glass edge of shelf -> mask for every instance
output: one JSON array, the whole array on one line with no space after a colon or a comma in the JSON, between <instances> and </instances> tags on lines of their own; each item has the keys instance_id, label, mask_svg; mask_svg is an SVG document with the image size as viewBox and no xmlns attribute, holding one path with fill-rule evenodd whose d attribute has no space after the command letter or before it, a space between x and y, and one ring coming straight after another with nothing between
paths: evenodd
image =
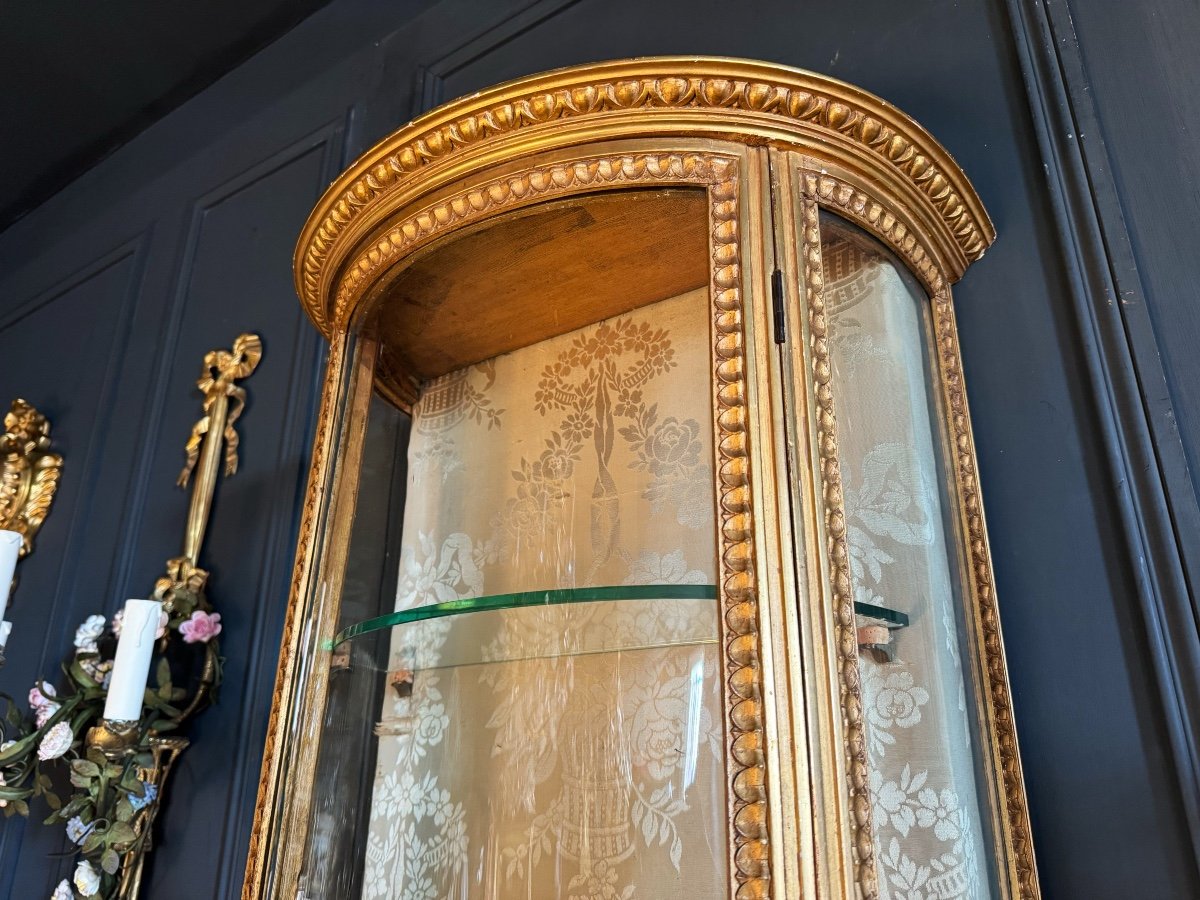
<instances>
[{"instance_id":1,"label":"glass edge of shelf","mask_svg":"<svg viewBox=\"0 0 1200 900\"><path fill-rule=\"evenodd\" d=\"M333 638L323 643L323 649L330 650L347 641L365 634L407 624L466 613L532 608L577 603L628 600L674 599L695 600L716 600L717 588L712 584L659 584L655 585L611 586L533 591L460 599L393 612L346 627Z\"/></svg>"},{"instance_id":2,"label":"glass edge of shelf","mask_svg":"<svg viewBox=\"0 0 1200 900\"><path fill-rule=\"evenodd\" d=\"M909 615L900 611L855 600L854 605L855 614L878 620L884 623L891 629L907 627L910 623Z\"/></svg>"},{"instance_id":3,"label":"glass edge of shelf","mask_svg":"<svg viewBox=\"0 0 1200 900\"><path fill-rule=\"evenodd\" d=\"M394 612L360 622L343 629L333 639L323 642L322 648L328 651L356 637L401 625L466 613L528 608L576 603L627 600L673 599L714 600L717 596L716 584L659 584L655 585L612 586L534 591L461 599ZM892 629L909 626L909 616L900 611L856 601L854 607L857 614L883 621Z\"/></svg>"}]
</instances>

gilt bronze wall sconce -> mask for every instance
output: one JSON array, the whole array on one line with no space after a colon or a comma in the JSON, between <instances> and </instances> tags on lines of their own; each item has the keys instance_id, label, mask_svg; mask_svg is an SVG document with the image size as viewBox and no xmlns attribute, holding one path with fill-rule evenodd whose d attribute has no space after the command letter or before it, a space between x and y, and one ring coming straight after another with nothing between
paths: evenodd
<instances>
[{"instance_id":1,"label":"gilt bronze wall sconce","mask_svg":"<svg viewBox=\"0 0 1200 900\"><path fill-rule=\"evenodd\" d=\"M184 488L192 481L192 496L186 524L183 553L166 562L166 574L156 582L153 597L155 608L174 628L156 642L163 666L181 646L172 632L177 629L185 644L202 646L194 687L173 701L174 713L149 722L150 711L143 711L141 721L130 721L112 711L120 706L114 700L118 671L114 668L113 683L103 717L87 736L88 751L99 751L109 763L137 766L141 782L154 787L151 798L131 824L136 837L116 873L115 900L136 900L139 894L146 854L152 847L151 830L162 805L169 771L190 742L185 736L161 733L164 729L157 727L165 719L173 730L211 702L220 680L220 658L215 637L221 627L204 594L209 572L198 567L199 556L220 474L231 475L237 472L239 439L233 425L243 412L247 393L235 382L252 374L262 356L262 345L258 335L242 334L236 339L231 350L215 350L206 354L197 386L203 394L203 415L195 424L186 445L186 463L176 484ZM152 648L147 648L145 664L148 669ZM130 708L140 708L140 700L134 700ZM133 686L139 695L144 683Z\"/></svg>"}]
</instances>

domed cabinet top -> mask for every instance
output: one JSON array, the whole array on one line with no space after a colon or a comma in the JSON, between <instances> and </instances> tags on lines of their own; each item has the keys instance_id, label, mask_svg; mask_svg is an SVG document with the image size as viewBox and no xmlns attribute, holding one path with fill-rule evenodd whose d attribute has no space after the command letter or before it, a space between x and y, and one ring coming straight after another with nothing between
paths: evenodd
<instances>
[{"instance_id":1,"label":"domed cabinet top","mask_svg":"<svg viewBox=\"0 0 1200 900\"><path fill-rule=\"evenodd\" d=\"M898 248L916 241L912 228L923 234L939 277L955 281L995 238L993 227L973 187L948 152L916 122L881 98L837 79L787 66L739 59L692 57L655 57L572 67L514 80L445 104L403 126L359 158L324 192L301 233L294 260L295 287L309 316L327 336L348 326L366 292L365 285L411 252L448 217L461 220L507 202L537 202L545 190L535 179L523 183L513 163L536 154L602 141L660 136L710 138L750 145L789 147L860 178L886 205L865 195L843 197L843 202L862 205L867 227ZM508 167L512 176L444 208L429 203L446 184L494 169L500 163ZM595 189L621 187L623 172L587 173ZM852 193L852 187L831 181L817 190ZM911 216L911 226L897 222L899 212ZM403 220L400 231L388 227Z\"/></svg>"}]
</instances>

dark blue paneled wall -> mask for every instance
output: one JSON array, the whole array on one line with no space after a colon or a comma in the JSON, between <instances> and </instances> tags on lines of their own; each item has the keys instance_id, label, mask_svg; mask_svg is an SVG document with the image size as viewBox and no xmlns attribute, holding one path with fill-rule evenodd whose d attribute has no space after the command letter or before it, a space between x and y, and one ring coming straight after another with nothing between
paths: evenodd
<instances>
[{"instance_id":1,"label":"dark blue paneled wall","mask_svg":"<svg viewBox=\"0 0 1200 900\"><path fill-rule=\"evenodd\" d=\"M227 683L218 706L201 717L174 781L145 896L227 900L239 895L323 353L291 290L291 250L304 218L324 186L361 149L430 104L520 74L589 60L656 53L702 53L756 57L826 72L881 94L920 121L949 148L975 183L996 223L1000 239L957 289L959 317L1042 880L1048 898L1200 897L1200 886L1143 621L1136 601L1140 568L1118 511L1121 486L1101 448L1101 398L1086 364L1091 340L1070 304L1066 246L1056 222L1012 23L1003 0L973 3L816 0L745 3L669 0L651 6L631 0L425 0L419 3L338 0L143 134L0 236L0 404L22 395L49 414L66 466L58 501L22 574L12 613L16 637L0 689L22 695L35 677L53 673L79 619L146 593L181 540L187 497L172 487L198 404L192 387L203 353L250 329L263 335L266 357L247 385L240 473L220 488L204 560L223 619ZM1137 139L1123 124L1115 98L1104 125L1115 129L1123 187L1137 194L1133 224L1168 332L1172 390L1185 400L1196 359L1185 352L1194 318L1163 254L1197 242L1196 218L1178 219L1164 238L1143 186L1171 195L1176 173L1139 170ZM0 832L0 897L44 898L64 872L59 832L6 819ZM1121 21L1093 10L1084 22L1096 37L1095 67ZM1192 29L1200 23L1196 9L1166 0ZM1194 416L1184 421L1189 452L1200 444ZM1151 40L1139 54L1176 53Z\"/></svg>"}]
</instances>

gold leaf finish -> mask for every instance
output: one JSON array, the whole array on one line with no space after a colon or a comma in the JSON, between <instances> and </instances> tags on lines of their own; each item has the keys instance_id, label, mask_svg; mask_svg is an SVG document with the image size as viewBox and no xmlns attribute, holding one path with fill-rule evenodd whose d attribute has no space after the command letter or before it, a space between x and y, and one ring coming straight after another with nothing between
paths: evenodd
<instances>
[{"instance_id":1,"label":"gold leaf finish","mask_svg":"<svg viewBox=\"0 0 1200 900\"><path fill-rule=\"evenodd\" d=\"M196 383L203 396L203 416L194 426L185 448L186 462L176 484L185 488L198 465L198 474L188 515L183 556L193 567L197 564L207 525L223 452L225 476L237 473L239 437L235 424L245 408L246 391L235 383L254 372L262 356L262 340L255 334L240 334L230 350L218 349L205 354L201 375Z\"/></svg>"},{"instance_id":2,"label":"gold leaf finish","mask_svg":"<svg viewBox=\"0 0 1200 900\"><path fill-rule=\"evenodd\" d=\"M762 673L760 663L757 578L754 568L754 530L745 401L746 342L738 228L738 179L735 161L715 159L710 163L714 181L709 187L712 267L710 290L713 306L714 364L714 436L716 443L720 591L724 612L725 678L727 689L727 764L731 788L730 805L732 870L737 880L735 900L754 900L770 896L765 759L763 752Z\"/></svg>"},{"instance_id":3,"label":"gold leaf finish","mask_svg":"<svg viewBox=\"0 0 1200 900\"><path fill-rule=\"evenodd\" d=\"M1038 900L1041 896L1034 856L1024 782L1011 705L1010 687L992 576L992 564L976 472L976 456L962 375L961 359L949 287L936 269L930 270L930 255L921 238L894 215L881 213L867 195L841 179L822 172L802 172L802 193L805 200L805 247L811 256L821 244L816 218L818 202L880 236L930 288L940 381L946 404L959 514L963 518L969 565L968 578L973 607L979 620L982 639L979 653L987 683L985 716L996 762L996 777L1003 794L1005 820L997 824L1005 831L1016 895L1023 900ZM857 647L852 633L839 635L843 678L843 700L848 727L853 709L860 719L858 746L847 731L847 749L851 762L851 793L866 769L858 770L858 753L865 763L865 750L861 745L861 697L858 685ZM835 499L841 529L845 525L836 453L836 427L830 397L829 432L822 434L821 449L827 506L833 517ZM845 539L838 540L830 530L830 552L839 627L844 627L849 587ZM827 361L816 373L818 403L822 403L821 375L828 376L828 353L824 341L824 318L812 327L815 370L819 354ZM863 820L855 809L854 823L861 866L864 838L870 839L868 802ZM812 260L806 260L806 288L819 297L822 273ZM847 693L857 696L857 704L847 702ZM823 407L820 427L826 425ZM837 484L828 483L832 472Z\"/></svg>"},{"instance_id":4,"label":"gold leaf finish","mask_svg":"<svg viewBox=\"0 0 1200 900\"><path fill-rule=\"evenodd\" d=\"M1011 704L1011 695L998 610L996 604L990 551L978 482L976 456L962 373L962 367L952 302L948 288L933 296L934 327L942 386L946 403L960 513L965 520L971 593L982 634L980 653L987 682L986 706L994 752L998 760L1008 844L1012 847L1010 863L1022 900L1038 900L1041 896L1037 874L1021 763Z\"/></svg>"},{"instance_id":5,"label":"gold leaf finish","mask_svg":"<svg viewBox=\"0 0 1200 900\"><path fill-rule=\"evenodd\" d=\"M523 208L601 192L694 186L706 190L713 363L712 398L726 764L729 899L875 900L880 894L873 841L866 734L820 251L819 210L829 208L871 232L902 258L930 293L969 575L977 669L985 681L978 722L990 751L988 781L1003 807L994 817L995 851L1004 864L1000 896L1036 900L1039 894L948 287L995 237L979 199L948 153L909 118L865 91L822 76L770 64L725 59L665 58L606 63L532 76L449 103L401 128L354 163L325 193L302 232L294 260L297 291L308 314L332 342L301 525L243 893L244 900L295 896L303 866L321 735L300 725L323 711L328 681L318 643L338 621L342 572L358 488L361 446L371 391L404 409L418 396L420 367L373 314L436 263L440 242L483 233L504 216L520 222ZM771 265L788 270L792 313L808 337L799 374L804 440L817 443L805 460L805 528L821 541L799 549L781 534L775 499L788 476L773 463L785 433L763 409L774 404L769 286ZM815 597L797 596L797 583L779 575L801 551L814 572ZM798 223L771 189L778 160L787 160L786 192L800 195ZM787 221L796 256L765 239L773 214ZM403 340L429 340L416 316L403 320ZM816 613L819 624L789 618L798 609ZM816 664L805 656L804 640L818 640ZM816 755L807 740L833 736ZM790 683L781 672L786 666L805 670ZM810 811L821 827L796 823Z\"/></svg>"},{"instance_id":6,"label":"gold leaf finish","mask_svg":"<svg viewBox=\"0 0 1200 900\"><path fill-rule=\"evenodd\" d=\"M282 798L280 786L285 769L286 755L282 740L285 723L289 720L298 692L296 672L301 663L301 642L305 625L302 617L305 612L306 588L319 558L317 530L324 509L327 487L332 475L330 463L337 437L335 422L339 416L340 389L347 361L346 346L348 338L343 334L335 338L330 348L316 428L289 595L289 601L281 638L281 654L272 696L271 711L265 736L253 827L250 837L243 891L244 900L261 897L268 872L268 836L278 828L279 816L277 805Z\"/></svg>"},{"instance_id":7,"label":"gold leaf finish","mask_svg":"<svg viewBox=\"0 0 1200 900\"><path fill-rule=\"evenodd\" d=\"M627 154L586 158L531 168L463 191L435 205L410 214L389 230L387 237L356 259L342 283L341 302L348 304L373 285L389 264L440 234L478 219L530 203L606 186L691 184L707 187L710 210L711 285L714 337L714 435L717 442L721 597L724 610L725 678L727 687L730 860L735 900L754 900L771 896L761 705L762 675L759 663L757 594L751 514L751 484L745 410L745 333L738 226L738 179L736 159L695 152ZM334 371L345 364L335 338L313 458L288 617L284 627L283 647L295 647L298 601L312 564L313 529L321 511L319 485L325 477L332 422L336 412ZM264 874L268 850L262 843L271 809L267 805L282 771L281 711L290 704L294 688L286 667L281 665L267 735L255 828L251 842L245 898L257 897L254 888ZM384 396L394 396L404 387L389 380Z\"/></svg>"},{"instance_id":8,"label":"gold leaf finish","mask_svg":"<svg viewBox=\"0 0 1200 900\"><path fill-rule=\"evenodd\" d=\"M995 235L981 203L951 157L919 126L878 97L831 78L781 66L726 59L660 58L593 65L532 76L445 105L408 125L368 152L328 189L305 226L295 255L296 288L311 318L327 336L348 323L351 309L332 301L341 289L329 289L348 258L372 250L360 244L367 236L357 222L374 220L415 186L433 185L444 170L490 164L485 149L501 154L505 144L530 139L532 132L555 131L545 144L579 142L567 129L585 130L588 139L660 135L725 136L731 130L825 154L833 161L868 167L924 208L953 280L985 249Z\"/></svg>"},{"instance_id":9,"label":"gold leaf finish","mask_svg":"<svg viewBox=\"0 0 1200 900\"><path fill-rule=\"evenodd\" d=\"M849 552L838 449L834 397L831 385L831 369L820 250L819 208L813 197L805 196L802 201L804 305L808 313L814 387L819 479L824 501L826 542L833 596L836 651L848 771L850 820L857 881L864 900L875 900L879 895L875 865L864 716Z\"/></svg>"}]
</instances>

